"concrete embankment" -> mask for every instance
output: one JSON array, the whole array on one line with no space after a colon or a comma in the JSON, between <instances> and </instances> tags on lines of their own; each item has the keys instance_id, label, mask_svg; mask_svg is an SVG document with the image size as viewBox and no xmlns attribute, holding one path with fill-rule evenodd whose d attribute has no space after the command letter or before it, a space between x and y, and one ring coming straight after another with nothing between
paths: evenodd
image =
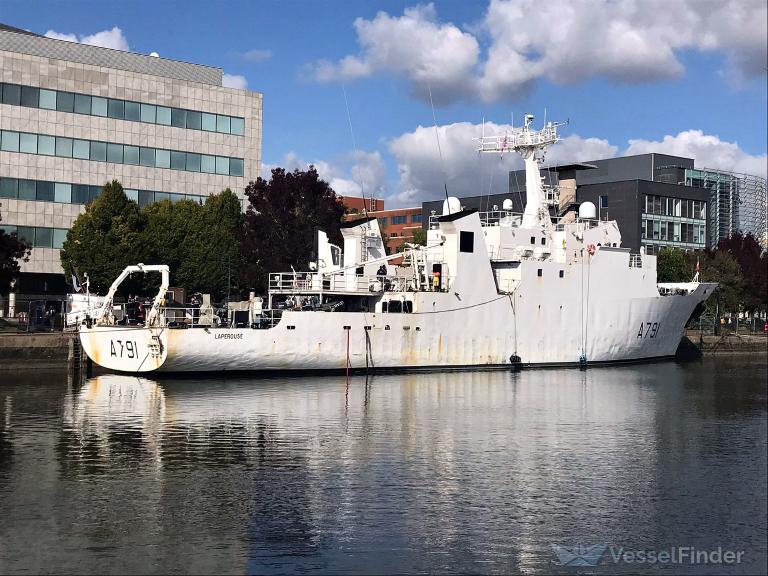
<instances>
[{"instance_id":1,"label":"concrete embankment","mask_svg":"<svg viewBox=\"0 0 768 576\"><path fill-rule=\"evenodd\" d=\"M693 335L688 336L701 350L704 355L719 354L739 354L743 353L754 354L759 353L768 354L768 336L762 335L743 335L730 334L718 336L705 336L701 337Z\"/></svg>"},{"instance_id":2,"label":"concrete embankment","mask_svg":"<svg viewBox=\"0 0 768 576\"><path fill-rule=\"evenodd\" d=\"M60 332L44 333L0 333L0 370L36 369L66 366L71 353L71 346L77 334Z\"/></svg>"}]
</instances>

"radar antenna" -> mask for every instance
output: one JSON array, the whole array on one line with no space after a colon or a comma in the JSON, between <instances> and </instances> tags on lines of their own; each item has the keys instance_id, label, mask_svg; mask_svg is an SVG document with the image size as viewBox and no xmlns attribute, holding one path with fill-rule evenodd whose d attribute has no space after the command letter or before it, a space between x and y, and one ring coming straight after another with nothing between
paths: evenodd
<instances>
[{"instance_id":1,"label":"radar antenna","mask_svg":"<svg viewBox=\"0 0 768 576\"><path fill-rule=\"evenodd\" d=\"M535 117L531 114L525 114L523 126L506 131L503 135L485 136L475 140L479 142L478 152L501 154L510 151L514 151L520 154L524 160L526 172L526 205L523 216L522 227L531 228L542 225L548 229L552 226L548 208L548 200L542 185L539 165L543 160L543 155L537 158L536 151L543 151L560 140L556 128L568 123L548 122L539 130L532 129L532 124Z\"/></svg>"}]
</instances>

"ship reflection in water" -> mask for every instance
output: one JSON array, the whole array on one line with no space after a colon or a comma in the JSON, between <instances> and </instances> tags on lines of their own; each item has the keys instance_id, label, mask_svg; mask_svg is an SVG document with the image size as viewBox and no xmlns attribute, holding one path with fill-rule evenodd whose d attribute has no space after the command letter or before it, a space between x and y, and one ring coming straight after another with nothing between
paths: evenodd
<instances>
[{"instance_id":1,"label":"ship reflection in water","mask_svg":"<svg viewBox=\"0 0 768 576\"><path fill-rule=\"evenodd\" d=\"M710 360L685 366L672 363L603 369L391 375L351 379L347 388L343 377L174 380L103 374L79 384L57 374L45 384L20 376L0 382L0 571L105 573L229 572L270 573L550 572L559 570L550 545L611 544L633 549L663 549L681 545L746 551L742 564L734 567L677 566L674 572L761 572L766 564L766 364ZM657 565L610 565L610 572L654 571Z\"/></svg>"}]
</instances>

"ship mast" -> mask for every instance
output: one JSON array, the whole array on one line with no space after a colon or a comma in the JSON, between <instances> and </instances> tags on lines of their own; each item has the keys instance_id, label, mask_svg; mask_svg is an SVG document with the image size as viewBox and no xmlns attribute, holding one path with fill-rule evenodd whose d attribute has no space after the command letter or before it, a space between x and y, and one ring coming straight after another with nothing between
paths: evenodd
<instances>
[{"instance_id":1,"label":"ship mast","mask_svg":"<svg viewBox=\"0 0 768 576\"><path fill-rule=\"evenodd\" d=\"M552 225L549 213L547 197L542 185L539 165L543 160L543 155L536 156L536 151L545 149L558 141L557 127L564 123L548 122L540 131L530 128L534 118L533 114L526 114L524 118L524 125L518 129L514 127L503 135L491 136L483 136L478 140L480 144L476 151L501 154L511 151L519 153L524 160L526 173L526 204L523 215L521 227L530 228L541 226L547 229L551 229Z\"/></svg>"}]
</instances>

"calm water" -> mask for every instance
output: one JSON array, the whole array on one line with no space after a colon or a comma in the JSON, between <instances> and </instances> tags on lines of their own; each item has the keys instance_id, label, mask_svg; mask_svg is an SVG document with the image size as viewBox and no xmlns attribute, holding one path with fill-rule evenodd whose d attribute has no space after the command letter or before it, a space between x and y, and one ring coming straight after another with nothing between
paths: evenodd
<instances>
[{"instance_id":1,"label":"calm water","mask_svg":"<svg viewBox=\"0 0 768 576\"><path fill-rule=\"evenodd\" d=\"M603 369L401 375L353 378L347 390L343 377L177 380L102 375L78 384L64 373L0 374L0 572L153 573L185 572L268 573L636 573L766 573L766 363L744 357L681 365L672 363ZM579 545L663 551L675 546L744 551L741 564L733 566L614 564L608 548L597 567L561 567L551 545Z\"/></svg>"}]
</instances>

